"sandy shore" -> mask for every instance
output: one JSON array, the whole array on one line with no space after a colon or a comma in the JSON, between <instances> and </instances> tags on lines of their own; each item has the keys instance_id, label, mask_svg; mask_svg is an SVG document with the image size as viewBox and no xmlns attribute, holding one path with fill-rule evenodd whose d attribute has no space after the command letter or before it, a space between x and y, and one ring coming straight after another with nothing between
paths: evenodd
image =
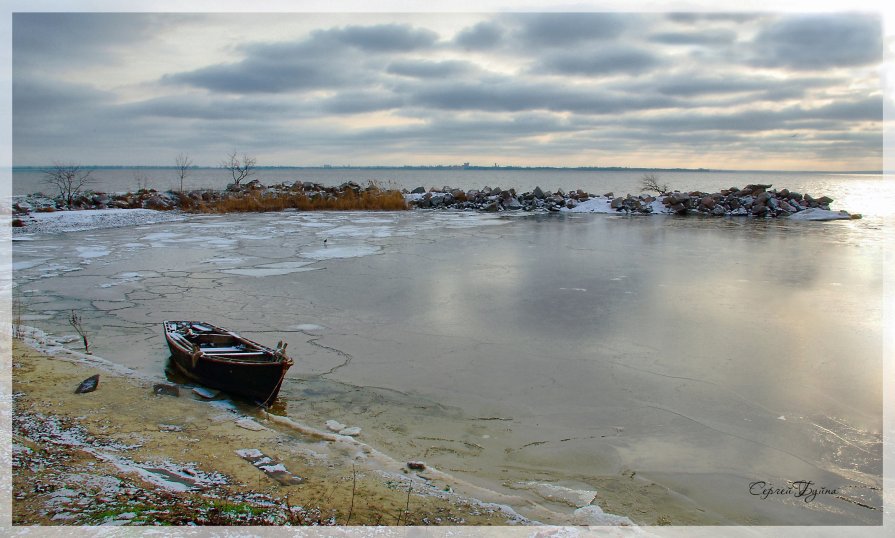
<instances>
[{"instance_id":1,"label":"sandy shore","mask_svg":"<svg viewBox=\"0 0 895 538\"><path fill-rule=\"evenodd\" d=\"M12 360L13 396L13 450L12 525L276 525L299 524L346 525L503 525L523 522L506 511L449 494L423 471L368 465L362 445L346 440L334 443L325 436L280 434L261 410L251 417L224 402L207 401L183 390L176 396L153 393L153 382L119 375L60 356L43 355L16 340ZM99 385L94 392L75 394L75 389L84 379L99 373Z\"/></svg>"}]
</instances>

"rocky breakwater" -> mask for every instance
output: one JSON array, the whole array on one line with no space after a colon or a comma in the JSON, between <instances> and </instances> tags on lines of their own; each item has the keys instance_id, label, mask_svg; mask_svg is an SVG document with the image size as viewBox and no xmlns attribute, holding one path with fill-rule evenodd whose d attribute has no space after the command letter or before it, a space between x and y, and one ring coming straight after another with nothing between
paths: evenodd
<instances>
[{"instance_id":1,"label":"rocky breakwater","mask_svg":"<svg viewBox=\"0 0 895 538\"><path fill-rule=\"evenodd\" d=\"M420 187L407 194L408 204L415 208L436 209L474 210L489 212L506 211L559 211L640 214L660 213L684 215L693 213L711 216L744 216L758 218L790 217L807 220L837 220L862 218L860 214L850 214L845 211L832 211L829 206L834 200L828 196L815 197L786 189L771 190L772 185L751 184L742 188L732 187L712 193L697 191L661 193L657 195L648 194L616 196L612 192L597 196L580 189L568 192L559 189L555 192L545 191L539 187L530 192L518 194L515 189L486 188L466 191L449 187L426 190Z\"/></svg>"},{"instance_id":2,"label":"rocky breakwater","mask_svg":"<svg viewBox=\"0 0 895 538\"><path fill-rule=\"evenodd\" d=\"M212 208L225 201L237 201L241 199L272 200L298 195L312 201L318 199L322 201L337 200L348 194L358 196L368 192L381 192L380 188L372 183L365 188L352 181L344 183L338 186L328 187L312 182L285 182L265 187L258 179L243 184L229 184L225 190L203 189L184 191L169 190L162 192L155 189L141 189L135 192L119 193L110 193L87 191L73 195L70 205L62 195L54 197L39 193L16 198L12 206L13 216L23 216L33 212L49 212L67 210L120 209L185 210L201 210L205 208Z\"/></svg>"},{"instance_id":3,"label":"rocky breakwater","mask_svg":"<svg viewBox=\"0 0 895 538\"><path fill-rule=\"evenodd\" d=\"M544 191L538 186L532 191L519 194L515 189L492 188L487 186L480 190L474 189L465 191L457 188L444 187L440 190L432 189L427 191L422 187L416 188L407 195L408 204L412 207L427 209L440 209L475 210L489 212L511 210L534 211L538 210L555 212L576 207L582 202L589 200L595 196L581 189L567 192L560 189L555 192Z\"/></svg>"},{"instance_id":4,"label":"rocky breakwater","mask_svg":"<svg viewBox=\"0 0 895 538\"><path fill-rule=\"evenodd\" d=\"M835 200L828 196L815 197L786 189L770 190L773 185L751 184L743 188L733 187L713 193L696 191L688 192L673 192L662 197L662 203L667 213L684 214L694 212L716 216L732 215L736 216L769 217L787 217L804 212L803 216L850 219L862 218L859 214L850 214L845 211L832 212L829 205Z\"/></svg>"}]
</instances>

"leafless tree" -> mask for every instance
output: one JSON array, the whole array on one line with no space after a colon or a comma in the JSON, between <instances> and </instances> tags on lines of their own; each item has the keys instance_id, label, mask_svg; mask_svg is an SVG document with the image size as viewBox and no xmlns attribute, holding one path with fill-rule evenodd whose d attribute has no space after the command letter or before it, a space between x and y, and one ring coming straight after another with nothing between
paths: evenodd
<instances>
[{"instance_id":1,"label":"leafless tree","mask_svg":"<svg viewBox=\"0 0 895 538\"><path fill-rule=\"evenodd\" d=\"M641 179L641 191L648 192L655 192L659 194L666 194L669 190L669 186L666 184L659 184L659 176L652 174L644 174Z\"/></svg>"},{"instance_id":2,"label":"leafless tree","mask_svg":"<svg viewBox=\"0 0 895 538\"><path fill-rule=\"evenodd\" d=\"M185 177L189 175L191 166L193 164L188 154L179 154L175 160L177 171L180 181L180 192L183 192L183 186Z\"/></svg>"},{"instance_id":3,"label":"leafless tree","mask_svg":"<svg viewBox=\"0 0 895 538\"><path fill-rule=\"evenodd\" d=\"M88 341L86 331L82 324L82 320L81 316L77 314L75 310L72 310L69 319L69 323L76 331L82 338L85 349L85 353L90 354Z\"/></svg>"},{"instance_id":4,"label":"leafless tree","mask_svg":"<svg viewBox=\"0 0 895 538\"><path fill-rule=\"evenodd\" d=\"M254 174L256 165L256 159L245 154L239 159L235 151L228 155L228 159L222 162L221 166L230 171L234 184L239 185L242 180Z\"/></svg>"},{"instance_id":5,"label":"leafless tree","mask_svg":"<svg viewBox=\"0 0 895 538\"><path fill-rule=\"evenodd\" d=\"M66 207L71 208L74 197L81 193L82 189L94 180L90 177L92 170L82 168L79 164L63 163L54 162L53 167L43 171L45 175L45 182L58 190L60 195L66 202Z\"/></svg>"}]
</instances>

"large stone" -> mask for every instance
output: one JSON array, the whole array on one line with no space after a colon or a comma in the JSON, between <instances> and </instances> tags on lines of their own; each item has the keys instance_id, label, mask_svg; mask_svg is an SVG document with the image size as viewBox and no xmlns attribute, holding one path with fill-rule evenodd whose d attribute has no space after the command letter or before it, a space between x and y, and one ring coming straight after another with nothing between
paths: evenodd
<instances>
[{"instance_id":1,"label":"large stone","mask_svg":"<svg viewBox=\"0 0 895 538\"><path fill-rule=\"evenodd\" d=\"M510 210L517 210L522 209L522 205L517 199L513 197L509 197L503 201L503 208Z\"/></svg>"},{"instance_id":2,"label":"large stone","mask_svg":"<svg viewBox=\"0 0 895 538\"><path fill-rule=\"evenodd\" d=\"M620 197L616 197L618 198L613 199L610 204L610 207L614 209L619 209L623 207L624 203L624 199Z\"/></svg>"},{"instance_id":3,"label":"large stone","mask_svg":"<svg viewBox=\"0 0 895 538\"><path fill-rule=\"evenodd\" d=\"M536 186L532 193L534 197L540 199L544 199L546 196L543 190L538 186Z\"/></svg>"},{"instance_id":4,"label":"large stone","mask_svg":"<svg viewBox=\"0 0 895 538\"><path fill-rule=\"evenodd\" d=\"M753 205L751 212L754 216L763 216L767 214L768 210L767 206L761 205Z\"/></svg>"},{"instance_id":5,"label":"large stone","mask_svg":"<svg viewBox=\"0 0 895 538\"><path fill-rule=\"evenodd\" d=\"M411 191L412 194L424 194L426 191L427 190L423 187L421 186L416 188ZM306 187L305 187L306 189L308 188Z\"/></svg>"},{"instance_id":6,"label":"large stone","mask_svg":"<svg viewBox=\"0 0 895 538\"><path fill-rule=\"evenodd\" d=\"M715 205L711 212L713 216L721 216L725 215L726 212L723 206L719 205Z\"/></svg>"},{"instance_id":7,"label":"large stone","mask_svg":"<svg viewBox=\"0 0 895 538\"><path fill-rule=\"evenodd\" d=\"M711 196L705 196L700 200L700 204L706 208L710 210L714 208L716 204L716 203L715 199Z\"/></svg>"}]
</instances>

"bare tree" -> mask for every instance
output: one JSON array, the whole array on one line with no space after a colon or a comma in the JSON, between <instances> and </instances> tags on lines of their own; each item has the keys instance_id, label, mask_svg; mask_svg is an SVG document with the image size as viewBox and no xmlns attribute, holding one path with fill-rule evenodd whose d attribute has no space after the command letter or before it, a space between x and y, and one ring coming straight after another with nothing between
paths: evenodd
<instances>
[{"instance_id":1,"label":"bare tree","mask_svg":"<svg viewBox=\"0 0 895 538\"><path fill-rule=\"evenodd\" d=\"M66 207L71 208L72 202L75 196L79 195L84 187L92 182L91 174L92 170L82 168L79 164L63 163L54 162L53 167L43 171L45 175L45 182L58 190L60 195L66 201Z\"/></svg>"},{"instance_id":2,"label":"bare tree","mask_svg":"<svg viewBox=\"0 0 895 538\"><path fill-rule=\"evenodd\" d=\"M655 192L659 194L666 194L669 190L669 186L666 184L659 184L659 176L652 174L644 174L641 179L641 191L648 192Z\"/></svg>"},{"instance_id":3,"label":"bare tree","mask_svg":"<svg viewBox=\"0 0 895 538\"><path fill-rule=\"evenodd\" d=\"M72 310L69 319L69 323L76 331L82 338L85 349L85 353L90 354L88 341L86 331L82 324L82 320L81 316L77 314L75 310Z\"/></svg>"},{"instance_id":4,"label":"bare tree","mask_svg":"<svg viewBox=\"0 0 895 538\"><path fill-rule=\"evenodd\" d=\"M180 181L180 192L183 192L183 186L184 180L190 172L190 168L193 164L188 154L179 154L175 160L177 170Z\"/></svg>"},{"instance_id":5,"label":"bare tree","mask_svg":"<svg viewBox=\"0 0 895 538\"><path fill-rule=\"evenodd\" d=\"M230 171L235 185L239 185L242 180L254 174L257 160L244 154L240 161L235 151L228 155L228 159L222 162L221 166Z\"/></svg>"}]
</instances>

